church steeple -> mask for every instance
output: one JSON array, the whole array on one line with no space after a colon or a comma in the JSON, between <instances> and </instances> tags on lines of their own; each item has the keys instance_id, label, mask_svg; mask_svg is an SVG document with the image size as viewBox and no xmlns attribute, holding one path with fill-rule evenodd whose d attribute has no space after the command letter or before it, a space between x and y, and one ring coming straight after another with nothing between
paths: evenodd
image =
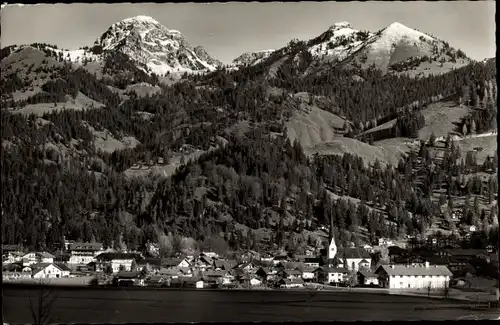
<instances>
[{"instance_id":1,"label":"church steeple","mask_svg":"<svg viewBox=\"0 0 500 325\"><path fill-rule=\"evenodd\" d=\"M330 263L334 260L337 254L337 247L336 243L335 234L333 227L330 227L329 236L329 246L328 250L327 257Z\"/></svg>"}]
</instances>

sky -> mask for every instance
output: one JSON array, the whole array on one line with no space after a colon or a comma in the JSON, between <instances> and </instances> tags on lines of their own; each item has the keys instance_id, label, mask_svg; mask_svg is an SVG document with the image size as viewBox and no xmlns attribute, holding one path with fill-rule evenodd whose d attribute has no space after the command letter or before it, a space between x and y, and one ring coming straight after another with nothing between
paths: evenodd
<instances>
[{"instance_id":1,"label":"sky","mask_svg":"<svg viewBox=\"0 0 500 325\"><path fill-rule=\"evenodd\" d=\"M270 49L277 49L285 45L292 39L308 40L321 34L337 21L349 21L355 29L375 32L394 22L398 22L447 41L451 46L464 51L470 57L477 60L496 56L495 36L495 1L452 1L430 2L425 1L397 2L360 2L235 3L127 4L55 4L7 6L1 10L2 47L14 44L27 44L37 42L52 44L65 49L74 49L91 44L114 23L123 19L139 15L151 16L169 29L179 30L191 45L204 47L211 56L227 64L242 53Z\"/></svg>"}]
</instances>

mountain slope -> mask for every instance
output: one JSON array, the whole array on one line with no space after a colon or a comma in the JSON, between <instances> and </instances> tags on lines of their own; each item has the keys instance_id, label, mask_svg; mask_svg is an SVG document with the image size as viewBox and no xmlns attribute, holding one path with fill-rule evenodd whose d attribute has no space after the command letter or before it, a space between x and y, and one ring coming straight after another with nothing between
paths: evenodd
<instances>
[{"instance_id":1,"label":"mountain slope","mask_svg":"<svg viewBox=\"0 0 500 325\"><path fill-rule=\"evenodd\" d=\"M267 75L271 77L275 75L274 71L285 65L290 61L297 66L302 66L301 72L298 77L309 75L320 75L333 67L337 66L349 69L367 69L373 67L379 70L384 74L406 74L412 76L426 76L430 74L441 74L471 63L470 59L461 51L450 47L448 43L408 27L396 22L375 33L356 30L349 22L339 22L334 24L326 31L317 37L307 41L292 40L287 46L272 52L246 53L235 60L244 62L245 64L265 66L268 70Z\"/></svg>"},{"instance_id":2,"label":"mountain slope","mask_svg":"<svg viewBox=\"0 0 500 325\"><path fill-rule=\"evenodd\" d=\"M104 53L108 52L119 51L129 56L131 60L148 67L148 70L160 75L163 75L170 72L190 72L208 70L214 70L219 63L210 57L203 48L199 47L193 48L179 31L175 30L170 30L152 18L147 16L138 16L136 17L128 18L114 24L100 37L95 45L101 48Z\"/></svg>"},{"instance_id":3,"label":"mountain slope","mask_svg":"<svg viewBox=\"0 0 500 325\"><path fill-rule=\"evenodd\" d=\"M254 65L269 57L274 51L275 50L261 50L263 51L251 52L247 52L234 59L231 63L235 66L237 66Z\"/></svg>"},{"instance_id":4,"label":"mountain slope","mask_svg":"<svg viewBox=\"0 0 500 325\"><path fill-rule=\"evenodd\" d=\"M463 53L452 48L445 42L405 26L401 23L395 22L377 33L377 34L366 40L360 49L345 61L358 64L363 68L367 68L371 66L381 70L385 73L390 72L401 72L406 68L418 67L423 62L435 63L438 67L440 63L455 63L455 68L471 62Z\"/></svg>"}]
</instances>

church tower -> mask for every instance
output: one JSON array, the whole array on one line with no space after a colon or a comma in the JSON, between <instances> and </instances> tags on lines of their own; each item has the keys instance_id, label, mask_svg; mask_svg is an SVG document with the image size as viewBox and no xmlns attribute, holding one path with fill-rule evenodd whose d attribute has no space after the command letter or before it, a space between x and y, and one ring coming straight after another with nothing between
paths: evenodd
<instances>
[{"instance_id":1,"label":"church tower","mask_svg":"<svg viewBox=\"0 0 500 325\"><path fill-rule=\"evenodd\" d=\"M333 237L332 237L329 245L328 254L328 258L329 260L333 260L336 256L337 252L337 246L335 242L335 238Z\"/></svg>"},{"instance_id":2,"label":"church tower","mask_svg":"<svg viewBox=\"0 0 500 325\"><path fill-rule=\"evenodd\" d=\"M333 227L331 225L329 233L329 245L327 253L327 257L328 265L329 267L335 266L334 260L336 256L338 251L335 239L335 232Z\"/></svg>"}]
</instances>

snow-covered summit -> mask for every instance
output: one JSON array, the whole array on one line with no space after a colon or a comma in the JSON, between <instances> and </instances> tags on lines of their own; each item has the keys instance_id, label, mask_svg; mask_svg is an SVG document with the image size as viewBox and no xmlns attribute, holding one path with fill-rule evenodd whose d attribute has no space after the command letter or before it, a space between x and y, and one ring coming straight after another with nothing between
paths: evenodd
<instances>
[{"instance_id":1,"label":"snow-covered summit","mask_svg":"<svg viewBox=\"0 0 500 325\"><path fill-rule=\"evenodd\" d=\"M193 48L179 31L175 30L171 30L164 26L152 17L140 15L135 17L127 18L113 24L96 42L104 51L119 51L129 56L132 60L137 62L141 65L147 66L149 70L157 74L162 75L172 72L190 72L210 70L214 70L218 62L209 56L201 47Z\"/></svg>"},{"instance_id":2,"label":"snow-covered summit","mask_svg":"<svg viewBox=\"0 0 500 325\"><path fill-rule=\"evenodd\" d=\"M351 59L364 67L374 66L384 72L387 72L395 67L398 70L419 66L422 62L427 61L429 65L433 62L441 67L445 63L450 66L458 67L465 64L470 60L465 57L460 57L457 50L450 47L447 43L404 25L398 22L394 22L376 33L366 40Z\"/></svg>"},{"instance_id":3,"label":"snow-covered summit","mask_svg":"<svg viewBox=\"0 0 500 325\"><path fill-rule=\"evenodd\" d=\"M160 23L153 18L149 16L143 15L138 15L138 16L127 18L120 21L120 22L127 23L135 23L139 22L153 24L158 24Z\"/></svg>"},{"instance_id":4,"label":"snow-covered summit","mask_svg":"<svg viewBox=\"0 0 500 325\"><path fill-rule=\"evenodd\" d=\"M352 53L359 49L366 40L373 35L372 33L360 31L353 28L349 22L344 21L334 23L328 30L315 39L311 41L310 53L315 57L320 59L325 58L329 61L342 61Z\"/></svg>"},{"instance_id":5,"label":"snow-covered summit","mask_svg":"<svg viewBox=\"0 0 500 325\"><path fill-rule=\"evenodd\" d=\"M337 22L332 25L329 29L330 30L337 30L347 28L352 29L352 25L348 22L344 21L345 22Z\"/></svg>"},{"instance_id":6,"label":"snow-covered summit","mask_svg":"<svg viewBox=\"0 0 500 325\"><path fill-rule=\"evenodd\" d=\"M250 52L244 53L235 59L233 60L232 64L236 66L250 65L254 65L269 57L274 51L275 50L269 49L267 50L263 50L254 52Z\"/></svg>"}]
</instances>

